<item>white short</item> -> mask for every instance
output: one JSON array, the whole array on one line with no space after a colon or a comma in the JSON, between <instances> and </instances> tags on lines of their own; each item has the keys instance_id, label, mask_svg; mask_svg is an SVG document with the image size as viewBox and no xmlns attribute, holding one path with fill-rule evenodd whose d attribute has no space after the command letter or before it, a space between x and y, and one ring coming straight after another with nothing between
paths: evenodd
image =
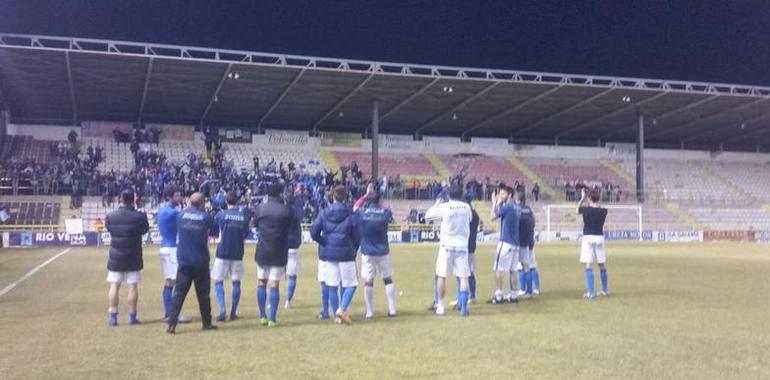
<instances>
[{"instance_id":1,"label":"white short","mask_svg":"<svg viewBox=\"0 0 770 380\"><path fill-rule=\"evenodd\" d=\"M178 268L177 255L177 249L174 247L161 247L159 253L160 265L162 274L164 279L176 280Z\"/></svg>"},{"instance_id":2,"label":"white short","mask_svg":"<svg viewBox=\"0 0 770 380\"><path fill-rule=\"evenodd\" d=\"M361 277L366 281L372 281L378 272L383 279L386 278L392 277L392 268L390 254L385 255L379 256L362 255L362 262Z\"/></svg>"},{"instance_id":3,"label":"white short","mask_svg":"<svg viewBox=\"0 0 770 380\"><path fill-rule=\"evenodd\" d=\"M436 264L436 275L440 277L446 278L451 267L454 276L459 277L470 277L470 271L468 259L468 253L467 249L440 246Z\"/></svg>"},{"instance_id":4,"label":"white short","mask_svg":"<svg viewBox=\"0 0 770 380\"><path fill-rule=\"evenodd\" d=\"M352 287L358 285L357 268L355 261L336 262L328 261L324 263L325 272L324 277L325 281L328 286L337 286L341 283L343 287Z\"/></svg>"},{"instance_id":5,"label":"white short","mask_svg":"<svg viewBox=\"0 0 770 380\"><path fill-rule=\"evenodd\" d=\"M326 271L325 266L326 262L319 259L318 261L318 265L317 278L318 282L325 282L325 275Z\"/></svg>"},{"instance_id":6,"label":"white short","mask_svg":"<svg viewBox=\"0 0 770 380\"><path fill-rule=\"evenodd\" d=\"M120 272L108 271L106 281L110 283L119 283L138 284L141 280L141 272L139 271Z\"/></svg>"},{"instance_id":7,"label":"white short","mask_svg":"<svg viewBox=\"0 0 770 380\"><path fill-rule=\"evenodd\" d=\"M263 267L257 264L257 278L260 280L278 281L285 278L286 270L286 266L267 266Z\"/></svg>"},{"instance_id":8,"label":"white short","mask_svg":"<svg viewBox=\"0 0 770 380\"><path fill-rule=\"evenodd\" d=\"M240 281L244 276L245 272L244 265L242 260L234 260L215 258L211 273L211 279L218 283L229 279L233 281Z\"/></svg>"},{"instance_id":9,"label":"white short","mask_svg":"<svg viewBox=\"0 0 770 380\"><path fill-rule=\"evenodd\" d=\"M469 269L471 273L475 273L476 271L476 254L474 253L469 253L468 255L468 259Z\"/></svg>"},{"instance_id":10,"label":"white short","mask_svg":"<svg viewBox=\"0 0 770 380\"><path fill-rule=\"evenodd\" d=\"M529 264L530 269L532 269L537 268L537 264L534 249L530 250L527 248L530 258L530 266ZM521 258L520 260L516 267L516 270L519 271L523 270Z\"/></svg>"},{"instance_id":11,"label":"white short","mask_svg":"<svg viewBox=\"0 0 770 380\"><path fill-rule=\"evenodd\" d=\"M514 270L516 265L519 261L519 247L503 242L499 242L497 248L495 259L493 266L493 271L498 272L509 272Z\"/></svg>"},{"instance_id":12,"label":"white short","mask_svg":"<svg viewBox=\"0 0 770 380\"><path fill-rule=\"evenodd\" d=\"M582 237L582 244L580 258L579 262L586 264L598 263L602 264L606 263L605 242L604 236L594 235L587 235Z\"/></svg>"},{"instance_id":13,"label":"white short","mask_svg":"<svg viewBox=\"0 0 770 380\"><path fill-rule=\"evenodd\" d=\"M288 249L288 259L286 269L286 276L297 276L301 274L302 268L298 250L296 249Z\"/></svg>"}]
</instances>

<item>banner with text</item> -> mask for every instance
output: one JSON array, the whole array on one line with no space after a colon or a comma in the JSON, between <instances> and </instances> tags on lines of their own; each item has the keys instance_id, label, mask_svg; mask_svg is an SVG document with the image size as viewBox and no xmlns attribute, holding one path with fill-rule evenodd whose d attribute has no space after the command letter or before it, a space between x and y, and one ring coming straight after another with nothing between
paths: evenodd
<instances>
[{"instance_id":1,"label":"banner with text","mask_svg":"<svg viewBox=\"0 0 770 380\"><path fill-rule=\"evenodd\" d=\"M361 134L357 133L326 132L321 132L320 135L321 146L349 147L353 147L358 148L362 147L362 139Z\"/></svg>"},{"instance_id":2,"label":"banner with text","mask_svg":"<svg viewBox=\"0 0 770 380\"><path fill-rule=\"evenodd\" d=\"M307 132L299 131L292 131L276 130L266 129L263 138L264 144L274 147L285 147L302 148L308 146L310 141L310 138Z\"/></svg>"}]
</instances>

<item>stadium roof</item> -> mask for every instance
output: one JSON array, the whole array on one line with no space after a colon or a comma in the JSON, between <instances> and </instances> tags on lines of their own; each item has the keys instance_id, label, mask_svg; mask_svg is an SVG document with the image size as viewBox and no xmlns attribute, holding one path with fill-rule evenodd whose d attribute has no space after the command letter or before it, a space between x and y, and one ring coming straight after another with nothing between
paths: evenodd
<instances>
[{"instance_id":1,"label":"stadium roof","mask_svg":"<svg viewBox=\"0 0 770 380\"><path fill-rule=\"evenodd\" d=\"M0 107L8 108L13 122L75 124L85 120L105 120L264 128L361 131L370 125L372 102L379 100L382 133L503 137L523 142L595 143L605 141L634 141L638 114L646 116L646 138L648 146L714 147L723 142L726 149L754 149L770 142L770 87L633 78L435 66L301 56L105 40L0 34Z\"/></svg>"}]
</instances>

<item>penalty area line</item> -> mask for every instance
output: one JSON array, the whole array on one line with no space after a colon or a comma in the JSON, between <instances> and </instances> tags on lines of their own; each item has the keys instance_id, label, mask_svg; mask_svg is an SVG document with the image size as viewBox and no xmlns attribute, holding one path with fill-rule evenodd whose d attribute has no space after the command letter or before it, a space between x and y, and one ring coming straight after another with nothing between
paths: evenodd
<instances>
[{"instance_id":1,"label":"penalty area line","mask_svg":"<svg viewBox=\"0 0 770 380\"><path fill-rule=\"evenodd\" d=\"M1 290L0 291L0 297L1 297L12 290L17 286L32 276L46 266L60 257L70 252L70 248L68 248L63 251L55 255L37 266L18 279Z\"/></svg>"}]
</instances>

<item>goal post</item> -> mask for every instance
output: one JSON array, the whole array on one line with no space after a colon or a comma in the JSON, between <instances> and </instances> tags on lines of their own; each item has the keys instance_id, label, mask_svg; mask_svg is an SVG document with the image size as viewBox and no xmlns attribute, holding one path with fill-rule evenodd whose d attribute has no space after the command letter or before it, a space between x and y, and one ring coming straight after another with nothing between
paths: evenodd
<instances>
[{"instance_id":1,"label":"goal post","mask_svg":"<svg viewBox=\"0 0 770 380\"><path fill-rule=\"evenodd\" d=\"M575 235L575 238L582 233L582 219L580 215L576 213L574 204L552 204L543 206L546 224L544 241L548 241L561 240L554 238L558 235ZM602 205L602 207L608 209L608 214L605 223L605 231L637 231L639 241L643 239L643 205Z\"/></svg>"}]
</instances>

